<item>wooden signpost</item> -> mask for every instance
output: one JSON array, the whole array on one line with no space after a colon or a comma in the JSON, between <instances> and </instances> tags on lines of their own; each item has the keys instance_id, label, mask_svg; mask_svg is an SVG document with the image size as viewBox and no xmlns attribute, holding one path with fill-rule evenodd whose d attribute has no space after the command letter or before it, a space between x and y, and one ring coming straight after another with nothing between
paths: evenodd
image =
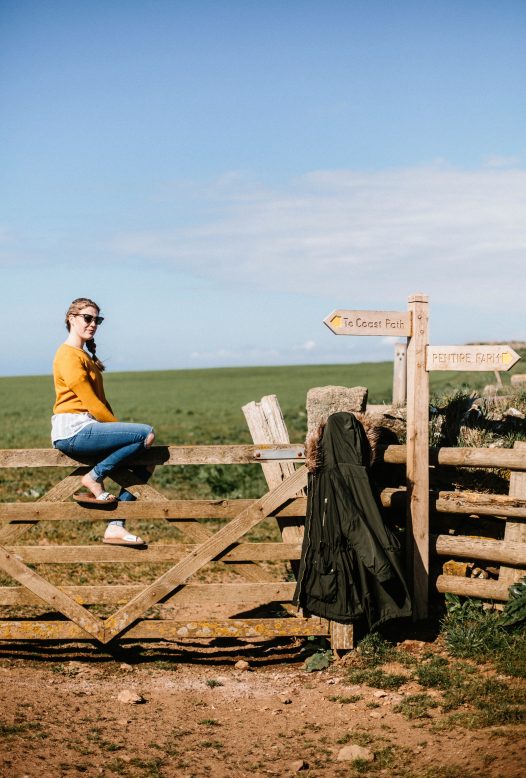
<instances>
[{"instance_id":1,"label":"wooden signpost","mask_svg":"<svg viewBox=\"0 0 526 778\"><path fill-rule=\"evenodd\" d=\"M429 317L427 295L415 294L408 299L408 312L345 310L335 310L324 319L324 323L337 335L407 336L407 347L400 345L399 365L407 367L407 463L406 467L407 497L407 567L412 579L413 611L415 620L426 618L428 610L429 560L429 371L441 370L499 372L508 370L521 358L509 345L428 346ZM399 374L396 383L400 385L397 397L406 389Z\"/></svg>"}]
</instances>

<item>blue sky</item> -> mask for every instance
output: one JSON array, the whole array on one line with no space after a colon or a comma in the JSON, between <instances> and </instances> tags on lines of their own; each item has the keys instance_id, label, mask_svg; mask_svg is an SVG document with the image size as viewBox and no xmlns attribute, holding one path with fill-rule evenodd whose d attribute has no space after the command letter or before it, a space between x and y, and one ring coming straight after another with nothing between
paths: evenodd
<instances>
[{"instance_id":1,"label":"blue sky","mask_svg":"<svg viewBox=\"0 0 526 778\"><path fill-rule=\"evenodd\" d=\"M524 291L526 248L526 4L520 0L490 1L276 0L63 1L0 0L0 260L3 333L0 343L0 375L49 373L54 350L64 337L63 314L72 298L85 295L99 301L106 319L98 335L98 350L110 370L349 362L392 358L393 344L381 338L336 337L321 322L335 308L405 310L409 294L424 291L430 295L431 343L526 339Z\"/></svg>"}]
</instances>

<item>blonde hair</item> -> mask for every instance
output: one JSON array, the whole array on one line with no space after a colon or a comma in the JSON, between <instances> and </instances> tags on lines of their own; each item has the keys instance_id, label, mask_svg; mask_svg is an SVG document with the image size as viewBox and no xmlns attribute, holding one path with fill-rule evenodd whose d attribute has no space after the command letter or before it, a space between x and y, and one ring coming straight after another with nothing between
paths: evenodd
<instances>
[{"instance_id":1,"label":"blonde hair","mask_svg":"<svg viewBox=\"0 0 526 778\"><path fill-rule=\"evenodd\" d=\"M86 307L94 307L99 315L100 311L100 307L92 300L88 298L76 298L70 305L66 313L65 323L69 333L70 327L69 316L79 314L82 309ZM93 338L86 342L86 346L92 358L96 365L101 371L105 371L105 367L101 360L96 355L96 344Z\"/></svg>"}]
</instances>

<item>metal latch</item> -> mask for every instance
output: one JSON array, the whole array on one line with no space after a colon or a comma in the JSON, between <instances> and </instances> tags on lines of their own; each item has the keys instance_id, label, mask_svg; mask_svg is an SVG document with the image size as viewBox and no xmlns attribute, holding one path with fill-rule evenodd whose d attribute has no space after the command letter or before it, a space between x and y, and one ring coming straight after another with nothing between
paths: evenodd
<instances>
[{"instance_id":1,"label":"metal latch","mask_svg":"<svg viewBox=\"0 0 526 778\"><path fill-rule=\"evenodd\" d=\"M270 460L305 459L305 452L304 448L298 447L291 449L257 449L254 453L254 457L259 460Z\"/></svg>"}]
</instances>

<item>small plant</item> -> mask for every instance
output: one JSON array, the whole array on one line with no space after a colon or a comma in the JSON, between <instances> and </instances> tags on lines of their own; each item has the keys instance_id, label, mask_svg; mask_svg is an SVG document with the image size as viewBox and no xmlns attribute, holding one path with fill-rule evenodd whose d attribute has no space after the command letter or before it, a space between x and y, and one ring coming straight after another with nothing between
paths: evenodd
<instances>
[{"instance_id":1,"label":"small plant","mask_svg":"<svg viewBox=\"0 0 526 778\"><path fill-rule=\"evenodd\" d=\"M10 725L8 724L0 723L0 736L4 736L4 737L21 733L27 729L27 724L14 724Z\"/></svg>"},{"instance_id":2,"label":"small plant","mask_svg":"<svg viewBox=\"0 0 526 778\"><path fill-rule=\"evenodd\" d=\"M396 690L409 679L404 675L388 673L381 669L376 668L370 669L353 669L348 672L347 680L353 684L363 684L375 688L387 690Z\"/></svg>"},{"instance_id":3,"label":"small plant","mask_svg":"<svg viewBox=\"0 0 526 778\"><path fill-rule=\"evenodd\" d=\"M221 726L220 722L218 720L210 718L201 719L198 723L201 725L212 727L217 726Z\"/></svg>"},{"instance_id":4,"label":"small plant","mask_svg":"<svg viewBox=\"0 0 526 778\"><path fill-rule=\"evenodd\" d=\"M526 577L523 577L521 580L509 587L509 599L505 606L503 613L502 622L503 626L514 626L526 622Z\"/></svg>"},{"instance_id":5,"label":"small plant","mask_svg":"<svg viewBox=\"0 0 526 778\"><path fill-rule=\"evenodd\" d=\"M333 660L333 655L331 650L319 650L307 658L304 663L304 668L306 672L320 671L328 668Z\"/></svg>"},{"instance_id":6,"label":"small plant","mask_svg":"<svg viewBox=\"0 0 526 778\"><path fill-rule=\"evenodd\" d=\"M362 695L356 695L346 696L338 695L328 696L328 700L332 702L338 702L341 704L352 704L357 702L362 699Z\"/></svg>"},{"instance_id":7,"label":"small plant","mask_svg":"<svg viewBox=\"0 0 526 778\"><path fill-rule=\"evenodd\" d=\"M448 660L439 656L433 656L429 661L422 664L416 668L416 678L419 684L425 687L429 688L446 689L451 686L451 672Z\"/></svg>"},{"instance_id":8,"label":"small plant","mask_svg":"<svg viewBox=\"0 0 526 778\"><path fill-rule=\"evenodd\" d=\"M509 636L502 625L500 615L495 611L485 611L481 601L468 598L463 602L457 595L446 594L446 601L447 613L442 625L442 631L449 651L454 656L483 660L509 648L510 642Z\"/></svg>"},{"instance_id":9,"label":"small plant","mask_svg":"<svg viewBox=\"0 0 526 778\"><path fill-rule=\"evenodd\" d=\"M495 662L497 670L507 675L523 678L526 678L526 631L524 630L512 635L510 641L508 649L496 655Z\"/></svg>"},{"instance_id":10,"label":"small plant","mask_svg":"<svg viewBox=\"0 0 526 778\"><path fill-rule=\"evenodd\" d=\"M374 667L394 659L396 655L396 650L393 645L381 637L378 633L373 632L366 635L360 643L357 650L363 666Z\"/></svg>"},{"instance_id":11,"label":"small plant","mask_svg":"<svg viewBox=\"0 0 526 778\"><path fill-rule=\"evenodd\" d=\"M352 741L357 745L364 746L368 746L372 744L375 738L368 732L361 730L355 730L352 735Z\"/></svg>"},{"instance_id":12,"label":"small plant","mask_svg":"<svg viewBox=\"0 0 526 778\"><path fill-rule=\"evenodd\" d=\"M351 762L351 764L355 772L359 774L367 774L370 770L370 762L366 760L361 758L357 758Z\"/></svg>"},{"instance_id":13,"label":"small plant","mask_svg":"<svg viewBox=\"0 0 526 778\"><path fill-rule=\"evenodd\" d=\"M210 688L214 688L223 686L224 684L220 681L216 679L207 679L206 681L206 685Z\"/></svg>"},{"instance_id":14,"label":"small plant","mask_svg":"<svg viewBox=\"0 0 526 778\"><path fill-rule=\"evenodd\" d=\"M124 747L123 746L112 742L106 741L101 741L100 746L103 750L111 752L120 750Z\"/></svg>"},{"instance_id":15,"label":"small plant","mask_svg":"<svg viewBox=\"0 0 526 778\"><path fill-rule=\"evenodd\" d=\"M398 705L393 708L394 712L403 714L408 720L420 719L429 717L429 709L438 707L438 703L427 694L425 692L420 694L410 695L403 700Z\"/></svg>"}]
</instances>

